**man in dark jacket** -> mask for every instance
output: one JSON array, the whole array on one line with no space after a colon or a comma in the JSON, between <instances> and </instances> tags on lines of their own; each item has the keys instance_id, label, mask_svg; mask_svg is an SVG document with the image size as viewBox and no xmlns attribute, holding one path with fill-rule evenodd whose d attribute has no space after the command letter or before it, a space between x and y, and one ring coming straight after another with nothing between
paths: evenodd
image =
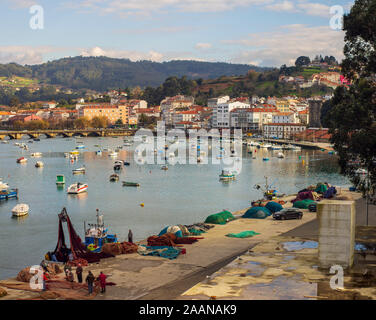
<instances>
[{"instance_id":1,"label":"man in dark jacket","mask_svg":"<svg viewBox=\"0 0 376 320\"><path fill-rule=\"evenodd\" d=\"M83 269L81 265L82 264L78 264L77 268L76 269L77 278L79 283L82 283L82 277Z\"/></svg>"},{"instance_id":2,"label":"man in dark jacket","mask_svg":"<svg viewBox=\"0 0 376 320\"><path fill-rule=\"evenodd\" d=\"M85 280L86 281L88 285L88 289L89 295L93 293L93 286L95 279L95 278L91 271L90 270Z\"/></svg>"}]
</instances>

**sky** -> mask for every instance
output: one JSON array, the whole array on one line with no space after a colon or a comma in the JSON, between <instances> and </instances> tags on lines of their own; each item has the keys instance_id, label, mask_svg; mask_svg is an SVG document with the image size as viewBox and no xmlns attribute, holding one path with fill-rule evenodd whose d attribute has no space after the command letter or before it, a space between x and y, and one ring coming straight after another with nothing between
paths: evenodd
<instances>
[{"instance_id":1,"label":"sky","mask_svg":"<svg viewBox=\"0 0 376 320\"><path fill-rule=\"evenodd\" d=\"M335 56L340 61L343 57L344 33L341 29L331 27L330 23L339 26L335 15L339 6L348 13L354 1L343 0L164 0L0 0L0 63L15 62L21 64L37 64L69 56L106 56L116 58L127 58L133 61L142 60L162 61L179 60L217 61L224 62L250 64L261 66L279 67L283 64L293 65L297 57L303 55L313 58L318 54ZM30 10L37 5L38 11Z\"/></svg>"}]
</instances>

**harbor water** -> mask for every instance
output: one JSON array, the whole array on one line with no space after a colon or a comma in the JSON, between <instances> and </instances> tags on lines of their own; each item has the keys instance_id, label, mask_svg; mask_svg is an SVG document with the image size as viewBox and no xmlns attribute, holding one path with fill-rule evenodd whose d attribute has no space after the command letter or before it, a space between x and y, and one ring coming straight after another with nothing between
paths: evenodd
<instances>
[{"instance_id":1,"label":"harbor water","mask_svg":"<svg viewBox=\"0 0 376 320\"><path fill-rule=\"evenodd\" d=\"M296 151L283 151L285 159L278 159L276 151L257 149L255 160L243 145L242 160L242 169L236 180L226 183L219 181L221 165L205 164L168 166L168 170L161 170L161 164L138 165L134 159L134 150L139 142L134 142L132 146L124 146L123 137L110 138L52 138L28 143L29 139L9 141L9 144L0 144L0 177L13 188L19 188L19 198L0 202L0 279L14 277L24 267L40 263L45 253L55 249L58 235L58 215L65 206L76 230L83 240L84 221L94 223L97 207L104 216L104 223L109 226L109 232L117 234L119 241L126 241L129 228L133 232L134 240L141 240L153 234L158 234L166 225L187 224L204 221L209 214L220 212L224 209L234 211L250 206L251 201L262 197L262 192L254 188L255 184L264 185L266 175L273 189L286 194L295 193L309 185L324 182L340 186L349 187L347 179L340 175L336 157L323 151L308 150ZM131 162L120 173L119 182L110 182L109 178L112 173L115 159ZM22 218L12 218L11 209L18 203L27 203L30 208L29 215ZM88 183L88 192L78 195L68 195L66 190L69 185L77 182ZM64 154L76 148L82 142L84 146L78 159L72 163ZM122 146L116 158L109 157L107 152L98 155L94 152L102 148L113 149ZM57 174L64 174L66 181L64 188L58 188L55 183ZM121 181L137 182L141 187L123 187ZM73 175L71 170L86 167L86 174ZM29 150L24 150L14 145L15 142L28 144ZM23 156L29 160L24 164L16 164L16 159ZM42 158L33 158L29 155L34 152L43 152ZM42 161L45 167L39 168L35 167L36 161ZM263 161L263 157L268 157L270 161Z\"/></svg>"}]
</instances>

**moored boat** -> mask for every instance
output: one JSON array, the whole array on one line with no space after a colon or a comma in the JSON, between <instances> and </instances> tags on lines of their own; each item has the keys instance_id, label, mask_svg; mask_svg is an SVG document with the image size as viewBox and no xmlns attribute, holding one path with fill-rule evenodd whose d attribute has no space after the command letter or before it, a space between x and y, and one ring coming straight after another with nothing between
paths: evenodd
<instances>
[{"instance_id":1,"label":"moored boat","mask_svg":"<svg viewBox=\"0 0 376 320\"><path fill-rule=\"evenodd\" d=\"M82 193L87 191L88 187L88 185L87 184L79 183L80 182L73 184L68 187L67 192L69 194L77 194Z\"/></svg>"},{"instance_id":2,"label":"moored boat","mask_svg":"<svg viewBox=\"0 0 376 320\"><path fill-rule=\"evenodd\" d=\"M27 161L27 159L23 157L21 157L17 159L17 163L26 163Z\"/></svg>"},{"instance_id":3,"label":"moored boat","mask_svg":"<svg viewBox=\"0 0 376 320\"><path fill-rule=\"evenodd\" d=\"M229 171L230 170L222 170L221 174L219 176L220 180L224 181L235 180L236 178L235 174L234 173Z\"/></svg>"},{"instance_id":4,"label":"moored boat","mask_svg":"<svg viewBox=\"0 0 376 320\"><path fill-rule=\"evenodd\" d=\"M138 187L141 185L139 183L131 182L124 181L122 182L123 186L127 186Z\"/></svg>"},{"instance_id":5,"label":"moored boat","mask_svg":"<svg viewBox=\"0 0 376 320\"><path fill-rule=\"evenodd\" d=\"M40 168L44 167L44 163L41 161L37 161L35 165L36 168Z\"/></svg>"},{"instance_id":6,"label":"moored boat","mask_svg":"<svg viewBox=\"0 0 376 320\"><path fill-rule=\"evenodd\" d=\"M65 183L65 176L63 175L57 175L56 178L56 185L64 185Z\"/></svg>"},{"instance_id":7,"label":"moored boat","mask_svg":"<svg viewBox=\"0 0 376 320\"><path fill-rule=\"evenodd\" d=\"M17 204L12 210L12 215L15 217L19 217L27 215L29 212L29 206L26 204Z\"/></svg>"},{"instance_id":8,"label":"moored boat","mask_svg":"<svg viewBox=\"0 0 376 320\"><path fill-rule=\"evenodd\" d=\"M86 168L84 167L80 168L79 168L72 170L73 174L84 174L86 172Z\"/></svg>"},{"instance_id":9,"label":"moored boat","mask_svg":"<svg viewBox=\"0 0 376 320\"><path fill-rule=\"evenodd\" d=\"M113 182L119 181L119 175L117 174L112 174L109 179L112 183Z\"/></svg>"},{"instance_id":10,"label":"moored boat","mask_svg":"<svg viewBox=\"0 0 376 320\"><path fill-rule=\"evenodd\" d=\"M40 152L34 152L36 153L31 153L31 157L42 157L42 153Z\"/></svg>"}]
</instances>

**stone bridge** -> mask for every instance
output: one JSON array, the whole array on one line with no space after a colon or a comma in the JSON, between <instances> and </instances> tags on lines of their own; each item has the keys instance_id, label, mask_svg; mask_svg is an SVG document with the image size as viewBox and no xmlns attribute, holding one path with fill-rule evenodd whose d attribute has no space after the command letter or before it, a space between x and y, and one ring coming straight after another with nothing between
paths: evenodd
<instances>
[{"instance_id":1,"label":"stone bridge","mask_svg":"<svg viewBox=\"0 0 376 320\"><path fill-rule=\"evenodd\" d=\"M48 138L53 138L57 136L68 137L78 136L85 137L90 137L88 136L96 137L119 136L131 136L135 134L135 130L127 129L81 129L83 130L75 129L65 129L63 130L25 130L21 131L17 130L4 131L0 131L0 140L2 140L6 137L9 137L11 139L20 139L26 136L32 139L38 138L42 135Z\"/></svg>"}]
</instances>

